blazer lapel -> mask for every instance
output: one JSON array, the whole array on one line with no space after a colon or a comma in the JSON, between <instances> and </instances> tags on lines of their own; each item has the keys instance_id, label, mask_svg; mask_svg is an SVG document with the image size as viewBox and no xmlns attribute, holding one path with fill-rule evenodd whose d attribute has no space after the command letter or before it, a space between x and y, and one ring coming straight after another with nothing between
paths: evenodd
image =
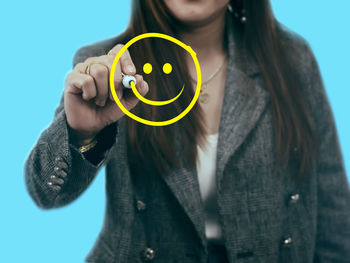
<instances>
[{"instance_id":1,"label":"blazer lapel","mask_svg":"<svg viewBox=\"0 0 350 263\"><path fill-rule=\"evenodd\" d=\"M201 243L204 248L207 246L205 234L204 215L203 207L200 192L198 180L197 175L195 169L191 169L191 170L181 167L171 171L169 174L163 175L165 181L192 222L195 229L199 236Z\"/></svg>"},{"instance_id":2,"label":"blazer lapel","mask_svg":"<svg viewBox=\"0 0 350 263\"><path fill-rule=\"evenodd\" d=\"M228 19L228 42L229 64L227 71L226 84L220 122L217 149L217 185L219 185L222 178L222 174L229 157L233 155L238 148L244 141L247 136L256 124L268 101L269 97L269 93L262 85L261 81L257 81L259 78L259 68L255 61L248 52L245 52L241 43L234 41L234 31L232 19Z\"/></svg>"},{"instance_id":3,"label":"blazer lapel","mask_svg":"<svg viewBox=\"0 0 350 263\"><path fill-rule=\"evenodd\" d=\"M258 67L249 56L243 56L243 49L234 43L232 18L228 15L227 24L229 59L221 118L219 129L219 133L217 155L217 182L219 183L221 179L223 170L229 158L242 143L259 118L267 102L267 91L258 85L253 85L254 81L251 81L253 77L258 71ZM181 167L174 170L170 173L162 176L164 180L192 222L196 230L204 248L207 249L207 242L205 234L205 216L202 203L196 169L189 170ZM182 156L181 152L182 148L178 136L177 141L176 149L178 156ZM254 97L248 96L245 90L249 85L253 87ZM243 63L246 63L247 68L243 71ZM247 105L244 104L247 99Z\"/></svg>"}]
</instances>

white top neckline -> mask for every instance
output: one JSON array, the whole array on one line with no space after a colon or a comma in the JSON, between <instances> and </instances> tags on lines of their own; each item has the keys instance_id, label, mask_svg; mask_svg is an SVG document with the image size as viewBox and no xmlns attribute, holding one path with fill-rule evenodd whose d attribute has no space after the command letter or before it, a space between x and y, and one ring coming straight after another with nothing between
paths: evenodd
<instances>
[{"instance_id":1,"label":"white top neckline","mask_svg":"<svg viewBox=\"0 0 350 263\"><path fill-rule=\"evenodd\" d=\"M220 133L216 133L214 134L208 134L207 137L212 138L216 138L219 134Z\"/></svg>"},{"instance_id":2,"label":"white top neckline","mask_svg":"<svg viewBox=\"0 0 350 263\"><path fill-rule=\"evenodd\" d=\"M201 196L203 203L206 218L205 219L205 228L206 236L209 241L214 240L217 242L223 242L222 235L222 231L218 216L218 209L216 201L216 163L217 145L219 132L214 134L207 134L207 141L203 151L197 144L198 151L197 172L200 189Z\"/></svg>"}]
</instances>

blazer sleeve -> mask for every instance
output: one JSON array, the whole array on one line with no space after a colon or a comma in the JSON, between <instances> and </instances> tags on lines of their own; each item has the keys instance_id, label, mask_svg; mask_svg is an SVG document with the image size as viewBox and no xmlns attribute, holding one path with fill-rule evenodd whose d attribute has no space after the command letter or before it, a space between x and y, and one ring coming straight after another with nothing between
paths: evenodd
<instances>
[{"instance_id":1,"label":"blazer sleeve","mask_svg":"<svg viewBox=\"0 0 350 263\"><path fill-rule=\"evenodd\" d=\"M62 95L60 103L56 109L53 121L41 134L36 144L31 151L25 163L24 171L27 190L34 201L40 208L46 209L64 206L70 203L79 197L90 184L106 160L111 149L116 142L118 131L118 121L103 129L100 133L102 133L113 130L115 133L108 133L109 139L111 143L102 156L102 160L98 163L93 163L86 159L85 155L79 152L75 146L69 143L69 136L66 116L64 108L64 96ZM81 49L75 54L73 66L86 58L86 51Z\"/></svg>"},{"instance_id":2,"label":"blazer sleeve","mask_svg":"<svg viewBox=\"0 0 350 263\"><path fill-rule=\"evenodd\" d=\"M314 104L313 111L320 147L318 152L317 165L316 167L317 171L317 233L314 262L349 262L350 258L350 195L349 184L345 170L344 163L333 113L326 92L320 72L319 66L309 45L307 43L307 51L308 63L310 67L309 84L310 95Z\"/></svg>"}]
</instances>

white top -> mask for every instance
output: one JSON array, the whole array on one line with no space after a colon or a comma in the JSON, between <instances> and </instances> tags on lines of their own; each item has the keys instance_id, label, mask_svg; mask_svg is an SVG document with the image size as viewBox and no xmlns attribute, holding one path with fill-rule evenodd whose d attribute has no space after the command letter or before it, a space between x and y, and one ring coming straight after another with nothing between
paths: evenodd
<instances>
[{"instance_id":1,"label":"white top","mask_svg":"<svg viewBox=\"0 0 350 263\"><path fill-rule=\"evenodd\" d=\"M217 149L218 133L214 134L211 134L207 136L208 142L204 150L203 150L197 145L198 152L197 169L198 179L200 187L200 190L206 216L205 221L205 230L208 241L223 242L222 237L222 232L218 217L217 203L216 194L216 157Z\"/></svg>"}]
</instances>

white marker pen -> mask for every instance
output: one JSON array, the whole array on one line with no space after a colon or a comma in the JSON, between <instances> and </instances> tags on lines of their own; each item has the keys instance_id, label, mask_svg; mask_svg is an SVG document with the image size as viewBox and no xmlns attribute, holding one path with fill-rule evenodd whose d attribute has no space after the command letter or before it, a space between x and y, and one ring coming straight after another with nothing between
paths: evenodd
<instances>
[{"instance_id":1,"label":"white marker pen","mask_svg":"<svg viewBox=\"0 0 350 263\"><path fill-rule=\"evenodd\" d=\"M122 78L123 76L122 83L125 88L127 88L131 89L131 85L130 85L132 81L135 83L136 86L136 78L134 76L130 75L126 75L122 73Z\"/></svg>"}]
</instances>

